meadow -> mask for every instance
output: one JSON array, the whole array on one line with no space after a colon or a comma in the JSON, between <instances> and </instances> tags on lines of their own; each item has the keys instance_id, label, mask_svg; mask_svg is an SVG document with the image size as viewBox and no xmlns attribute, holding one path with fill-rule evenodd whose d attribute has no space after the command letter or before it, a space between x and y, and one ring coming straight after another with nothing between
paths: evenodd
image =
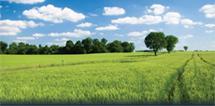
<instances>
[{"instance_id":1,"label":"meadow","mask_svg":"<svg viewBox=\"0 0 215 106\"><path fill-rule=\"evenodd\" d=\"M157 56L153 56L153 53L148 53L138 52L136 53L112 53L96 54L74 55L0 55L0 103L3 104L215 104L215 52L185 52L161 53Z\"/></svg>"}]
</instances>

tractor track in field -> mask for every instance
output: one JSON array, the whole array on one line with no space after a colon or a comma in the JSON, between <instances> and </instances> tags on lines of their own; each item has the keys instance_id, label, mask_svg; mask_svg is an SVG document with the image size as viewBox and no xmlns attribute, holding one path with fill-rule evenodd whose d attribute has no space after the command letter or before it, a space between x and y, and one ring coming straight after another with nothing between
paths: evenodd
<instances>
[{"instance_id":1,"label":"tractor track in field","mask_svg":"<svg viewBox=\"0 0 215 106\"><path fill-rule=\"evenodd\" d=\"M88 61L82 62L68 63L54 64L40 65L40 64L38 65L25 67L9 68L0 70L1 71L5 71L3 70L8 71L15 71L19 70L32 69L38 69L45 68L58 67L69 66L84 65L89 64L104 63L130 63L137 62L146 61L144 60L113 60L111 61Z\"/></svg>"},{"instance_id":2,"label":"tractor track in field","mask_svg":"<svg viewBox=\"0 0 215 106\"><path fill-rule=\"evenodd\" d=\"M210 62L209 62L203 58L200 54L197 54L198 57L205 63L210 65L215 66L215 64L214 64Z\"/></svg>"},{"instance_id":3,"label":"tractor track in field","mask_svg":"<svg viewBox=\"0 0 215 106\"><path fill-rule=\"evenodd\" d=\"M177 74L171 85L172 85L169 92L168 93L168 102L170 103L174 103L174 95L175 97L174 92L175 91L177 86L179 87L180 102L185 103L187 103L185 102L190 100L188 100L189 98L187 93L184 89L183 78L184 71L185 73L185 68L190 61L194 58L194 54L192 54L192 56L187 60L185 62L182 66L177 69Z\"/></svg>"}]
</instances>

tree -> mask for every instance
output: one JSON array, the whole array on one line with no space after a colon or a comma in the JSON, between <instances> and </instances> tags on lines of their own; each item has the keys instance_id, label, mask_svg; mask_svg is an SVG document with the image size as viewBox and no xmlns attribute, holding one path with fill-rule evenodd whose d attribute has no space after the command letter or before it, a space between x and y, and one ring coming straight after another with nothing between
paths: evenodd
<instances>
[{"instance_id":1,"label":"tree","mask_svg":"<svg viewBox=\"0 0 215 106\"><path fill-rule=\"evenodd\" d=\"M98 39L94 39L93 42L94 46L93 44L93 48L92 52L95 53L103 53L107 52L107 50L105 46L104 42L100 42Z\"/></svg>"},{"instance_id":2,"label":"tree","mask_svg":"<svg viewBox=\"0 0 215 106\"><path fill-rule=\"evenodd\" d=\"M66 43L65 49L65 53L70 54L74 53L73 52L73 49L74 45L72 41L70 40L69 39Z\"/></svg>"},{"instance_id":3,"label":"tree","mask_svg":"<svg viewBox=\"0 0 215 106\"><path fill-rule=\"evenodd\" d=\"M87 53L91 53L93 49L93 44L94 46L93 41L90 37L87 38L82 40L82 43Z\"/></svg>"},{"instance_id":4,"label":"tree","mask_svg":"<svg viewBox=\"0 0 215 106\"><path fill-rule=\"evenodd\" d=\"M106 45L107 44L107 40L104 38L101 39L102 44Z\"/></svg>"},{"instance_id":5,"label":"tree","mask_svg":"<svg viewBox=\"0 0 215 106\"><path fill-rule=\"evenodd\" d=\"M112 42L107 45L107 49L111 52L123 52L123 48L121 44L121 41L116 40Z\"/></svg>"},{"instance_id":6,"label":"tree","mask_svg":"<svg viewBox=\"0 0 215 106\"><path fill-rule=\"evenodd\" d=\"M36 45L28 45L27 43L26 47L27 51L26 49L26 54L37 54L38 53L38 49Z\"/></svg>"},{"instance_id":7,"label":"tree","mask_svg":"<svg viewBox=\"0 0 215 106\"><path fill-rule=\"evenodd\" d=\"M16 43L14 42L10 44L8 49L7 52L9 54L17 54L17 51L18 47Z\"/></svg>"},{"instance_id":8,"label":"tree","mask_svg":"<svg viewBox=\"0 0 215 106\"><path fill-rule=\"evenodd\" d=\"M173 52L173 48L174 49L177 42L178 42L178 38L172 35L167 36L165 37L167 45L166 48L169 54L172 50Z\"/></svg>"},{"instance_id":9,"label":"tree","mask_svg":"<svg viewBox=\"0 0 215 106\"><path fill-rule=\"evenodd\" d=\"M187 51L188 47L189 46L184 46L184 50Z\"/></svg>"},{"instance_id":10,"label":"tree","mask_svg":"<svg viewBox=\"0 0 215 106\"><path fill-rule=\"evenodd\" d=\"M49 47L50 53L51 54L58 54L59 52L59 46L57 45L52 45Z\"/></svg>"},{"instance_id":11,"label":"tree","mask_svg":"<svg viewBox=\"0 0 215 106\"><path fill-rule=\"evenodd\" d=\"M132 52L134 50L134 46L133 43L125 42L124 42L121 44L123 48L123 52Z\"/></svg>"},{"instance_id":12,"label":"tree","mask_svg":"<svg viewBox=\"0 0 215 106\"><path fill-rule=\"evenodd\" d=\"M160 50L166 47L166 42L164 33L160 32L152 32L150 33L149 33L145 39L145 45L148 46L146 47L151 49L155 52L154 53L156 57L157 55L158 50Z\"/></svg>"},{"instance_id":13,"label":"tree","mask_svg":"<svg viewBox=\"0 0 215 106\"><path fill-rule=\"evenodd\" d=\"M82 41L77 41L74 46L74 53L77 54L85 54L86 52L86 51L82 43L80 42Z\"/></svg>"},{"instance_id":14,"label":"tree","mask_svg":"<svg viewBox=\"0 0 215 106\"><path fill-rule=\"evenodd\" d=\"M0 41L0 54L3 53L5 53L8 45L6 45L8 44L2 41Z\"/></svg>"},{"instance_id":15,"label":"tree","mask_svg":"<svg viewBox=\"0 0 215 106\"><path fill-rule=\"evenodd\" d=\"M17 54L26 54L27 49L26 48L26 44L22 42L20 42L19 44L18 42L18 47Z\"/></svg>"}]
</instances>

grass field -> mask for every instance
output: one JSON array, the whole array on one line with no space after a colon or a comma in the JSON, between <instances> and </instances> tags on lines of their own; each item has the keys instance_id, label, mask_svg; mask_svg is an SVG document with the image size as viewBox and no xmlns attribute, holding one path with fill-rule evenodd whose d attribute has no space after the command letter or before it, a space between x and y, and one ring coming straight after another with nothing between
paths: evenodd
<instances>
[{"instance_id":1,"label":"grass field","mask_svg":"<svg viewBox=\"0 0 215 106\"><path fill-rule=\"evenodd\" d=\"M161 54L158 56L153 56L152 53L123 53L101 54L75 55L0 55L0 103L4 104L7 103L30 104L34 103L39 104L155 104L162 103L179 104L183 103L194 104L215 104L215 52L175 52L177 53L165 54Z\"/></svg>"}]
</instances>

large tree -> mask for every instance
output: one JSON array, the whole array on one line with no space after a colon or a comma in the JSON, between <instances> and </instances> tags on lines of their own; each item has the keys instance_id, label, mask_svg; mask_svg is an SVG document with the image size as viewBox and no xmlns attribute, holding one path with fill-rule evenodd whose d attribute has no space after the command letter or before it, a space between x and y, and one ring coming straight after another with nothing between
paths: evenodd
<instances>
[{"instance_id":1,"label":"large tree","mask_svg":"<svg viewBox=\"0 0 215 106\"><path fill-rule=\"evenodd\" d=\"M177 42L178 42L178 38L177 37L172 35L169 35L165 37L167 45L166 44L166 48L169 54L172 50L173 52L173 48L174 49Z\"/></svg>"},{"instance_id":2,"label":"large tree","mask_svg":"<svg viewBox=\"0 0 215 106\"><path fill-rule=\"evenodd\" d=\"M107 52L107 50L105 46L104 42L101 41L101 43L98 39L94 39L93 42L94 46L93 44L93 48L92 52L95 53L103 53Z\"/></svg>"},{"instance_id":3,"label":"large tree","mask_svg":"<svg viewBox=\"0 0 215 106\"><path fill-rule=\"evenodd\" d=\"M8 44L2 41L0 41L0 54L3 53L5 53L6 50L8 45L6 45Z\"/></svg>"},{"instance_id":4,"label":"large tree","mask_svg":"<svg viewBox=\"0 0 215 106\"><path fill-rule=\"evenodd\" d=\"M152 32L148 34L145 39L145 44L148 48L153 50L156 57L158 51L166 47L166 43L165 36L163 32Z\"/></svg>"}]
</instances>

